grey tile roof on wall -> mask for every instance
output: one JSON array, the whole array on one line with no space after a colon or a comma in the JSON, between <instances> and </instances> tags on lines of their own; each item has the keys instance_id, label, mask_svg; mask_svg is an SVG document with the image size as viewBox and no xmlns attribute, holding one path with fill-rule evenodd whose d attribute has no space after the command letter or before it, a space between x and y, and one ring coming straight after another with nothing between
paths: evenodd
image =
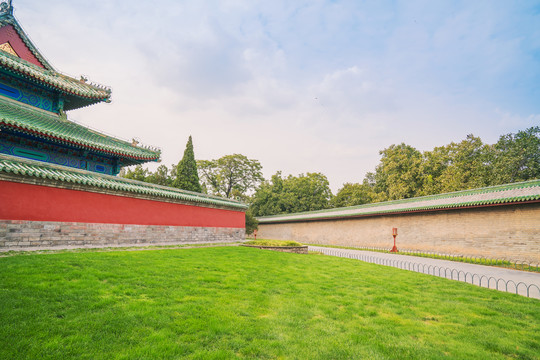
<instances>
[{"instance_id":1,"label":"grey tile roof on wall","mask_svg":"<svg viewBox=\"0 0 540 360\"><path fill-rule=\"evenodd\" d=\"M442 194L392 201L368 204L357 206L316 211L260 217L258 219L261 224L268 223L304 221L311 221L328 219L349 218L367 216L376 216L389 214L450 209L472 207L501 205L512 203L540 201L540 180L529 181L475 189Z\"/></svg>"}]
</instances>

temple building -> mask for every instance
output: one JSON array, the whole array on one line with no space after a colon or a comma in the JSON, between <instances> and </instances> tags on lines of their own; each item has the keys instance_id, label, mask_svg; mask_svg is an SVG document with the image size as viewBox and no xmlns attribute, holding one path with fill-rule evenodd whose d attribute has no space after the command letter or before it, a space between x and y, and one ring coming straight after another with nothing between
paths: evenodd
<instances>
[{"instance_id":1,"label":"temple building","mask_svg":"<svg viewBox=\"0 0 540 360\"><path fill-rule=\"evenodd\" d=\"M1 1L0 6L0 248L125 245L131 243L167 243L201 241L226 241L243 239L245 205L231 200L116 177L122 167L160 160L161 150L116 138L71 121L67 115L68 111L100 103L110 103L111 88L91 83L85 77L75 78L56 71L30 40L14 16L11 1Z\"/></svg>"},{"instance_id":2,"label":"temple building","mask_svg":"<svg viewBox=\"0 0 540 360\"><path fill-rule=\"evenodd\" d=\"M121 167L159 160L161 152L156 149L146 148L102 134L69 120L66 115L67 111L103 102L110 102L111 92L110 88L89 83L85 78L76 79L57 72L37 50L12 14L13 9L9 3L4 2L0 13L0 153L111 175L117 175Z\"/></svg>"}]
</instances>

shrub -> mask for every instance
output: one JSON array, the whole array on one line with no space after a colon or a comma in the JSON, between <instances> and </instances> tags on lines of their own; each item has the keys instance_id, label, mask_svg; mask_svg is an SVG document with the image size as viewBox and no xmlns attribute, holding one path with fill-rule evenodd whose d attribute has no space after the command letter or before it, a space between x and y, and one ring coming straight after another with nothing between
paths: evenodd
<instances>
[{"instance_id":1,"label":"shrub","mask_svg":"<svg viewBox=\"0 0 540 360\"><path fill-rule=\"evenodd\" d=\"M302 244L295 241L287 240L267 240L264 239L260 240L252 240L245 243L245 244L249 245L262 246L278 246L282 247L293 246L302 246Z\"/></svg>"}]
</instances>

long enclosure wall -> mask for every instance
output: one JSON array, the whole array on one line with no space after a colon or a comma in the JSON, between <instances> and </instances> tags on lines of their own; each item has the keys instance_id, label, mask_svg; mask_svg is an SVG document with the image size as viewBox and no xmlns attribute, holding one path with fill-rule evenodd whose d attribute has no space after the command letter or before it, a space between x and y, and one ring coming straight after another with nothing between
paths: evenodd
<instances>
[{"instance_id":1,"label":"long enclosure wall","mask_svg":"<svg viewBox=\"0 0 540 360\"><path fill-rule=\"evenodd\" d=\"M479 256L495 258L508 258L540 262L540 203L522 204L411 213L343 219L272 223L263 223L259 225L258 237L272 239L295 240L303 243L366 247L380 247L389 249L393 246L392 227L398 227L397 245L398 249L405 249Z\"/></svg>"},{"instance_id":2,"label":"long enclosure wall","mask_svg":"<svg viewBox=\"0 0 540 360\"><path fill-rule=\"evenodd\" d=\"M90 187L64 183L54 185L52 181L44 181L48 185L4 181L0 181L0 249L25 249L83 247L123 246L141 244L169 244L207 242L226 242L243 240L245 236L245 215L243 209L227 208L209 205L205 206L187 202L183 203L169 199L127 193L119 191L102 189L91 191Z\"/></svg>"}]
</instances>

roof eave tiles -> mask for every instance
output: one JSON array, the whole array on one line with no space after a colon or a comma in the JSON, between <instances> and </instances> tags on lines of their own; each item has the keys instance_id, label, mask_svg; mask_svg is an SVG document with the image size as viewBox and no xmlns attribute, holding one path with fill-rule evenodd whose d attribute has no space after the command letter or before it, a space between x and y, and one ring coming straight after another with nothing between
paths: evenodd
<instances>
[{"instance_id":1,"label":"roof eave tiles","mask_svg":"<svg viewBox=\"0 0 540 360\"><path fill-rule=\"evenodd\" d=\"M48 139L54 142L60 143L91 150L97 152L124 158L136 161L158 161L161 155L159 150L152 150L140 147L136 147L122 140L92 131L85 127L67 120L61 120L57 114L48 112L15 102L8 99L0 98L0 125L11 128L15 131L23 132L38 137Z\"/></svg>"},{"instance_id":2,"label":"roof eave tiles","mask_svg":"<svg viewBox=\"0 0 540 360\"><path fill-rule=\"evenodd\" d=\"M24 60L7 53L1 51L0 56L0 66L6 70L10 71L38 84L61 92L65 94L82 98L87 100L99 102L109 100L111 96L111 90L94 86L59 73L41 68Z\"/></svg>"},{"instance_id":3,"label":"roof eave tiles","mask_svg":"<svg viewBox=\"0 0 540 360\"><path fill-rule=\"evenodd\" d=\"M540 202L540 180L529 181L450 193L386 202L369 204L345 208L329 209L310 212L277 215L257 218L261 224L272 223L342 219L416 212L435 211L455 209L515 204L529 202Z\"/></svg>"},{"instance_id":4,"label":"roof eave tiles","mask_svg":"<svg viewBox=\"0 0 540 360\"><path fill-rule=\"evenodd\" d=\"M0 15L0 27L7 25L12 25L26 46L45 68L40 67L16 56L5 52L0 52L0 66L25 78L39 84L62 92L65 94L88 100L92 103L110 100L111 92L110 88L103 87L85 83L56 71L35 47L10 11L6 11Z\"/></svg>"},{"instance_id":5,"label":"roof eave tiles","mask_svg":"<svg viewBox=\"0 0 540 360\"><path fill-rule=\"evenodd\" d=\"M23 176L53 179L62 182L69 182L86 186L101 188L134 193L161 198L165 198L202 204L202 205L217 206L234 209L240 211L247 209L247 205L237 201L204 194L191 192L179 189L107 175L95 173L83 170L77 169L30 160L8 155L0 154L0 173L12 173Z\"/></svg>"},{"instance_id":6,"label":"roof eave tiles","mask_svg":"<svg viewBox=\"0 0 540 360\"><path fill-rule=\"evenodd\" d=\"M25 132L38 137L47 138L54 141L54 142L61 143L80 148L93 150L94 152L106 154L138 161L157 161L160 157L159 153L153 155L145 156L138 156L132 155L126 152L114 151L102 147L89 145L85 143L79 141L62 138L57 136L51 135L47 133L24 128L5 123L0 118L0 125L4 124L21 132Z\"/></svg>"}]
</instances>

